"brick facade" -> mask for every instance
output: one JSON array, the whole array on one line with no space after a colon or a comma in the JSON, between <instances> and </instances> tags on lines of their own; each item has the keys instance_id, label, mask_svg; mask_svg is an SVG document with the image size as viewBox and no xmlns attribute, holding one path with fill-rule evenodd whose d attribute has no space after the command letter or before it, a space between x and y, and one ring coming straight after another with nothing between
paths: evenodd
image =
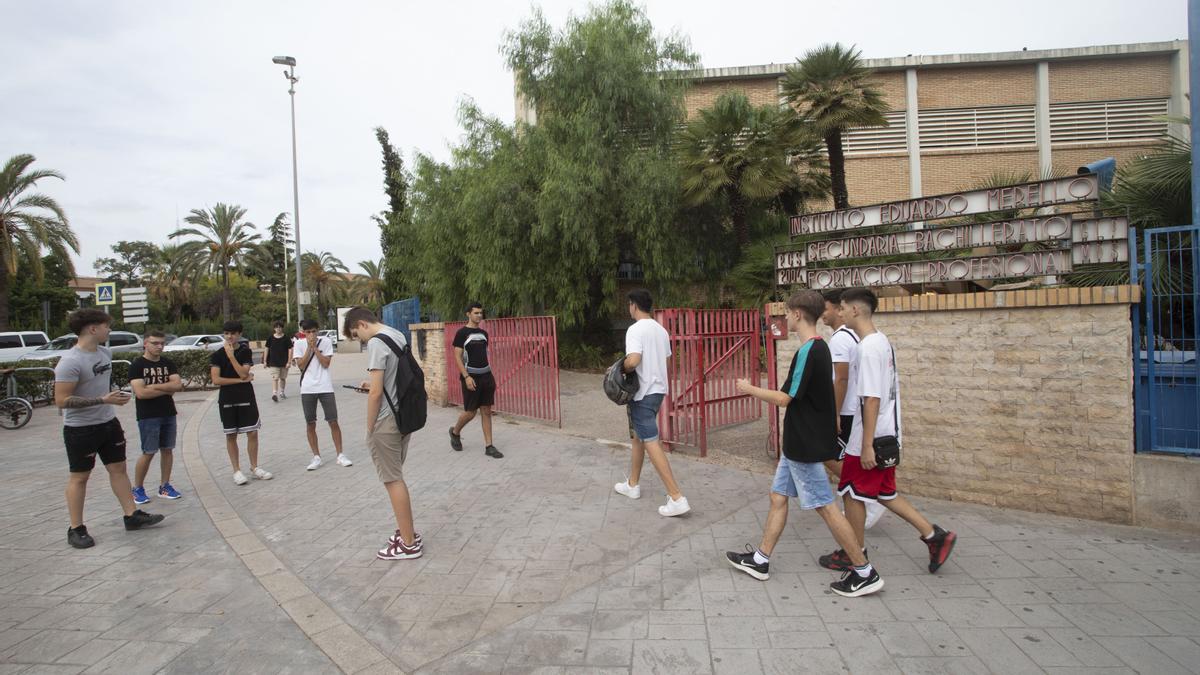
<instances>
[{"instance_id":1,"label":"brick facade","mask_svg":"<svg viewBox=\"0 0 1200 675\"><path fill-rule=\"evenodd\" d=\"M1000 152L952 151L922 154L922 190L924 195L934 195L981 187L982 183L994 174L1012 175L1027 172L1035 179L1040 175L1037 150Z\"/></svg>"},{"instance_id":2,"label":"brick facade","mask_svg":"<svg viewBox=\"0 0 1200 675\"><path fill-rule=\"evenodd\" d=\"M1050 103L1097 101L1158 97L1169 97L1171 93L1171 57L1164 55L1127 58L1116 61L1109 59L1097 59L1052 63L1049 69Z\"/></svg>"},{"instance_id":3,"label":"brick facade","mask_svg":"<svg viewBox=\"0 0 1200 675\"><path fill-rule=\"evenodd\" d=\"M721 94L730 91L739 91L745 94L753 106L778 105L780 101L777 77L766 78L709 82L698 82L689 87L685 95L685 107L688 118L694 117L697 111L711 106Z\"/></svg>"},{"instance_id":4,"label":"brick facade","mask_svg":"<svg viewBox=\"0 0 1200 675\"><path fill-rule=\"evenodd\" d=\"M904 451L898 478L901 492L945 499L1125 523L1134 522L1134 457L1130 303L1137 302L1137 288L1116 287L1100 289L1049 289L883 299L875 322L895 346L900 379ZM798 340L778 342L777 371L783 378Z\"/></svg>"},{"instance_id":5,"label":"brick facade","mask_svg":"<svg viewBox=\"0 0 1200 675\"><path fill-rule=\"evenodd\" d=\"M448 398L446 372L446 358L444 340L444 322L410 324L414 347L413 354L425 374L426 390L430 402L443 407L448 406Z\"/></svg>"},{"instance_id":6,"label":"brick facade","mask_svg":"<svg viewBox=\"0 0 1200 675\"><path fill-rule=\"evenodd\" d=\"M1035 68L1032 64L1024 65L923 69L918 70L918 105L921 110L984 106L1033 105L1036 99Z\"/></svg>"}]
</instances>

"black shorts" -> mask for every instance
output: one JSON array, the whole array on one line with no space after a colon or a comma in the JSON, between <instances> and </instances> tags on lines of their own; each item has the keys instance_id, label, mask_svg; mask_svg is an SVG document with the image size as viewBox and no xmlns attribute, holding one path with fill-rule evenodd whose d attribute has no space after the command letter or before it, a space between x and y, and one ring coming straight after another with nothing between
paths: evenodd
<instances>
[{"instance_id":1,"label":"black shorts","mask_svg":"<svg viewBox=\"0 0 1200 675\"><path fill-rule=\"evenodd\" d=\"M69 464L69 472L90 472L94 467L97 454L104 465L126 461L126 444L124 432L119 420L115 419L99 424L83 426L63 426L63 433Z\"/></svg>"},{"instance_id":2,"label":"black shorts","mask_svg":"<svg viewBox=\"0 0 1200 675\"><path fill-rule=\"evenodd\" d=\"M245 402L219 402L220 417L225 435L232 435L257 431L261 427L259 413L255 399Z\"/></svg>"},{"instance_id":3,"label":"black shorts","mask_svg":"<svg viewBox=\"0 0 1200 675\"><path fill-rule=\"evenodd\" d=\"M474 392L467 387L465 379L460 374L460 383L462 388L464 411L474 411L481 407L494 405L496 386L494 375L490 373L471 374L476 386Z\"/></svg>"},{"instance_id":4,"label":"black shorts","mask_svg":"<svg viewBox=\"0 0 1200 675\"><path fill-rule=\"evenodd\" d=\"M841 431L837 439L839 453L838 460L844 459L846 446L849 442L851 434L854 417L853 415L840 415L840 421Z\"/></svg>"},{"instance_id":5,"label":"black shorts","mask_svg":"<svg viewBox=\"0 0 1200 675\"><path fill-rule=\"evenodd\" d=\"M317 422L317 403L321 405L325 421L330 422L336 422L338 415L335 395L332 391L323 393L301 394L302 408L306 423L311 424Z\"/></svg>"}]
</instances>

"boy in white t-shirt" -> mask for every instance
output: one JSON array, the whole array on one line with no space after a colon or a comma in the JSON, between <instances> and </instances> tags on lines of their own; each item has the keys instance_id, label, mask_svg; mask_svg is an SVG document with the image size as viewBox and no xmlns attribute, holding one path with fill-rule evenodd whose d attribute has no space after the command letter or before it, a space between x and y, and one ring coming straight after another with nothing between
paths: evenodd
<instances>
[{"instance_id":1,"label":"boy in white t-shirt","mask_svg":"<svg viewBox=\"0 0 1200 675\"><path fill-rule=\"evenodd\" d=\"M929 572L934 573L945 563L954 547L957 535L929 522L905 499L896 493L895 466L884 468L877 466L874 447L874 439L893 436L902 441L902 418L894 351L886 336L875 329L873 318L878 302L874 292L864 287L843 291L841 319L860 336L858 363L857 390L860 402L846 450L838 490L843 497L846 515L855 531L858 542L865 552L866 503L878 502L913 526L929 549Z\"/></svg>"},{"instance_id":2,"label":"boy in white t-shirt","mask_svg":"<svg viewBox=\"0 0 1200 675\"><path fill-rule=\"evenodd\" d=\"M337 420L337 408L330 367L334 352L331 340L318 336L319 323L315 320L307 319L301 322L301 328L304 338L294 341L293 356L301 373L300 380L301 401L307 427L307 438L313 457L306 468L310 471L315 470L322 465L316 429L316 410L318 402L322 407L324 418L329 425L337 456L336 462L342 466L352 466L352 461L343 454L341 430Z\"/></svg>"},{"instance_id":3,"label":"boy in white t-shirt","mask_svg":"<svg viewBox=\"0 0 1200 675\"><path fill-rule=\"evenodd\" d=\"M663 399L668 392L667 358L672 354L668 332L652 316L652 297L646 289L635 289L628 294L628 307L630 315L636 322L626 330L626 355L623 367L625 372L636 371L639 383L638 391L627 407L632 448L631 468L628 479L614 486L615 491L633 499L640 498L640 475L646 452L650 455L651 462L660 477L669 496L667 504L659 507L660 515L669 517L682 515L690 510L690 506L674 479L667 456L659 437L657 415Z\"/></svg>"}]
</instances>

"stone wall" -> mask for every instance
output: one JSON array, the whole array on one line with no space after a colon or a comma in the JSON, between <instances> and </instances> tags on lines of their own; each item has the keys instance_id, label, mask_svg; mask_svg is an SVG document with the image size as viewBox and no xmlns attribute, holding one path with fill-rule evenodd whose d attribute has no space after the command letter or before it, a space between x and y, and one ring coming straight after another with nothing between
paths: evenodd
<instances>
[{"instance_id":1,"label":"stone wall","mask_svg":"<svg viewBox=\"0 0 1200 675\"><path fill-rule=\"evenodd\" d=\"M1044 289L882 299L875 323L895 346L900 378L904 449L898 480L902 492L931 497L1125 523L1134 523L1134 423L1130 307L1138 298L1136 287L1114 287L1099 289ZM796 340L779 342L777 364L781 378L785 375Z\"/></svg>"},{"instance_id":2,"label":"stone wall","mask_svg":"<svg viewBox=\"0 0 1200 675\"><path fill-rule=\"evenodd\" d=\"M427 394L431 403L444 407L448 405L448 395L446 387L446 365L444 339L444 322L410 324L413 344L413 354L424 372L425 376Z\"/></svg>"}]
</instances>

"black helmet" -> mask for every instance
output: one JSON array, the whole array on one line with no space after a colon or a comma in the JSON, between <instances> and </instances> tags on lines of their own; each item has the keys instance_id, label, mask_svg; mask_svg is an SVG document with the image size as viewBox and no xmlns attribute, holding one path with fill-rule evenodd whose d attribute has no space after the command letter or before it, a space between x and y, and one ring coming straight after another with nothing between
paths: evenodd
<instances>
[{"instance_id":1,"label":"black helmet","mask_svg":"<svg viewBox=\"0 0 1200 675\"><path fill-rule=\"evenodd\" d=\"M609 399L619 405L626 405L632 401L639 387L639 381L636 372L625 373L623 370L624 356L607 369L603 383L604 390Z\"/></svg>"}]
</instances>

